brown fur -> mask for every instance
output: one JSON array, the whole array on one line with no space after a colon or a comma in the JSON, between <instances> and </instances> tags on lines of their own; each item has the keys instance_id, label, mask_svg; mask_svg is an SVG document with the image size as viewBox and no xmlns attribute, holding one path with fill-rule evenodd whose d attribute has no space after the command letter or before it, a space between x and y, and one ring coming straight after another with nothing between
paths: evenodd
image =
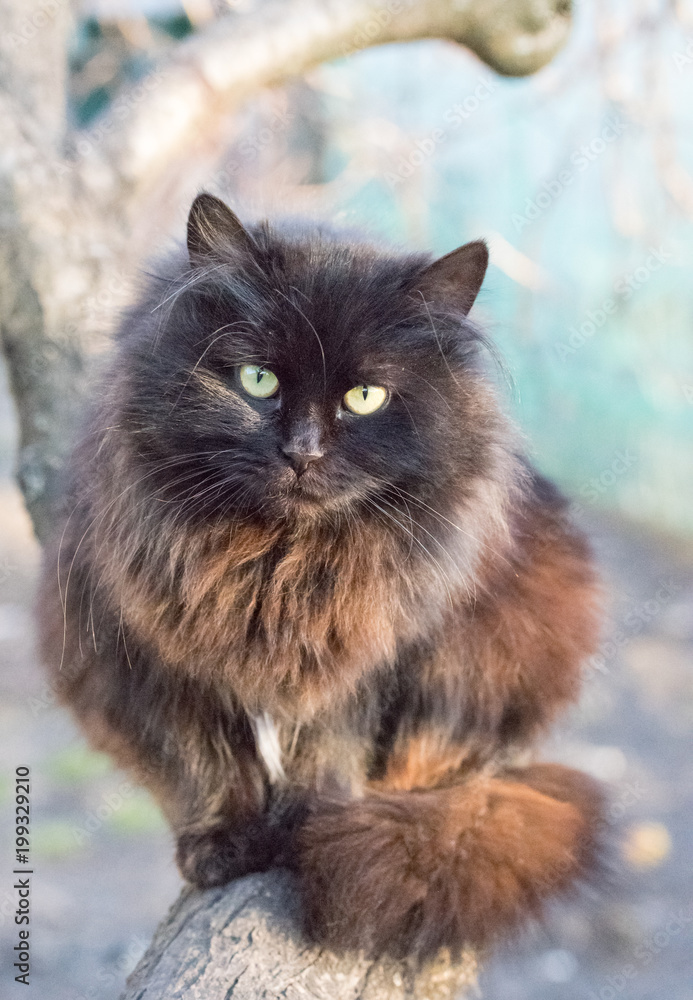
<instances>
[{"instance_id":1,"label":"brown fur","mask_svg":"<svg viewBox=\"0 0 693 1000\"><path fill-rule=\"evenodd\" d=\"M154 643L158 654L170 666L213 683L228 684L249 710L313 714L328 701L343 700L375 663L394 663L398 644L425 632L439 617L444 582L426 566L418 565L418 579L399 574L400 547L378 531L362 531L347 539L315 529L294 534L242 525L193 534L158 545L162 557L153 561L151 576L128 567L141 556L130 540L125 548L109 552L109 539L98 542L107 559L103 583L112 585L114 596L134 634ZM421 613L422 594L430 595L429 614Z\"/></svg>"},{"instance_id":2,"label":"brown fur","mask_svg":"<svg viewBox=\"0 0 693 1000\"><path fill-rule=\"evenodd\" d=\"M577 773L553 765L546 781L538 764L526 773L517 770L505 777L476 777L461 785L430 791L413 791L372 794L356 803L321 802L300 832L300 864L308 924L317 935L344 948L362 948L372 955L384 952L396 941L400 954L432 955L441 947L459 948L462 942L488 944L529 916L539 917L547 898L568 890L593 869L597 847L591 822L601 809L601 795L595 783ZM534 786L544 784L560 791L552 796Z\"/></svg>"},{"instance_id":3,"label":"brown fur","mask_svg":"<svg viewBox=\"0 0 693 1000\"><path fill-rule=\"evenodd\" d=\"M469 748L462 745L451 745L447 734L428 731L405 740L400 744L394 747L388 759L386 772L380 781L372 783L373 788L382 790L405 791L439 786L448 778L456 775L469 753Z\"/></svg>"}]
</instances>

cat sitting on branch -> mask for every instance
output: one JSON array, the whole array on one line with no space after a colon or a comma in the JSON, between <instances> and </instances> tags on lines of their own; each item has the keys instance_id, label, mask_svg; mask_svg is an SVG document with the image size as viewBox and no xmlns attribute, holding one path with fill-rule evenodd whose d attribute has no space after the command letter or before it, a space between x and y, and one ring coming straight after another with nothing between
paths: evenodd
<instances>
[{"instance_id":1,"label":"cat sitting on branch","mask_svg":"<svg viewBox=\"0 0 693 1000\"><path fill-rule=\"evenodd\" d=\"M485 368L484 335L468 317L487 270L485 243L471 242L440 259L385 251L326 230L263 224L245 227L224 203L200 194L189 213L187 250L163 262L124 321L73 456L53 542L47 549L40 601L43 655L95 747L110 753L153 792L175 831L179 869L195 886L213 886L279 864L295 869L302 889L307 933L335 948L426 959L441 949L493 942L541 915L545 902L590 878L599 865L602 791L586 774L530 757L539 737L578 693L581 664L598 648L599 593L587 544L568 519L564 499L530 466Z\"/></svg>"}]
</instances>

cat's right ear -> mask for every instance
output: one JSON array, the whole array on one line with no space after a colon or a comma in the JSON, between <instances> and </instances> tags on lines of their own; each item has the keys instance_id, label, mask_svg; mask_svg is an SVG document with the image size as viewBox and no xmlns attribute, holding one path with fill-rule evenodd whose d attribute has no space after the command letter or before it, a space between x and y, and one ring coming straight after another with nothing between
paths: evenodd
<instances>
[{"instance_id":1,"label":"cat's right ear","mask_svg":"<svg viewBox=\"0 0 693 1000\"><path fill-rule=\"evenodd\" d=\"M253 251L253 241L238 218L224 202L210 194L202 193L195 198L190 210L187 226L187 244L191 265L208 264L213 259L224 259L235 250L247 254Z\"/></svg>"},{"instance_id":2,"label":"cat's right ear","mask_svg":"<svg viewBox=\"0 0 693 1000\"><path fill-rule=\"evenodd\" d=\"M469 312L478 294L485 276L489 260L488 248L484 240L478 240L462 246L435 261L418 277L415 290L426 301L449 306L465 315Z\"/></svg>"}]
</instances>

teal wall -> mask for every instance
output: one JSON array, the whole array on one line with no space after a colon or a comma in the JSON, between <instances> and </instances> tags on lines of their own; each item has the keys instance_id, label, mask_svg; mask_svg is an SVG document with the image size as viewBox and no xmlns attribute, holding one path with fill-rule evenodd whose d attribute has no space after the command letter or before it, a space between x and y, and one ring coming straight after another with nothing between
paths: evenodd
<instances>
[{"instance_id":1,"label":"teal wall","mask_svg":"<svg viewBox=\"0 0 693 1000\"><path fill-rule=\"evenodd\" d=\"M612 47L604 41L605 23L594 23L589 3L581 8L571 44L550 68L527 80L503 80L455 45L431 42L374 49L315 71L310 81L322 94L328 142L325 163L328 199L336 218L363 226L388 239L441 253L479 235L488 237L496 265L491 268L476 310L505 355L513 384L508 404L528 436L536 461L586 508L603 505L667 531L693 534L693 304L691 219L693 215L693 121L693 46L671 26L650 32L644 41L631 24Z\"/></svg>"}]
</instances>

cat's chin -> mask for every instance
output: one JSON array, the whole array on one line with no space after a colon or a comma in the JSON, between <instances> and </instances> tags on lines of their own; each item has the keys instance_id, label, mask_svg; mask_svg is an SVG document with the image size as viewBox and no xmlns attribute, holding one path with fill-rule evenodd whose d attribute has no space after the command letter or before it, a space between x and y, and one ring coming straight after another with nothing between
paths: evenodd
<instances>
[{"instance_id":1,"label":"cat's chin","mask_svg":"<svg viewBox=\"0 0 693 1000\"><path fill-rule=\"evenodd\" d=\"M303 483L299 480L290 487L278 493L268 495L263 505L265 513L275 514L282 520L318 520L323 517L330 517L350 504L356 498L350 494L327 491L316 486Z\"/></svg>"},{"instance_id":2,"label":"cat's chin","mask_svg":"<svg viewBox=\"0 0 693 1000\"><path fill-rule=\"evenodd\" d=\"M287 514L297 517L308 517L313 518L333 512L343 505L344 501L340 502L335 496L328 496L324 492L306 487L295 487L287 492L282 498L282 503Z\"/></svg>"}]
</instances>

